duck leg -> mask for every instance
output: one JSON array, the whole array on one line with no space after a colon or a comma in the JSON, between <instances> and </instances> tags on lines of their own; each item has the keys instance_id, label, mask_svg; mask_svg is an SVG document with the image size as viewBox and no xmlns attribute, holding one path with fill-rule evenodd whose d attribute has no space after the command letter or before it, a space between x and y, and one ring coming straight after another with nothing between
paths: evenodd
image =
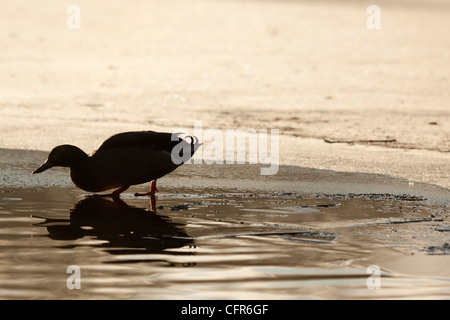
<instances>
[{"instance_id":1,"label":"duck leg","mask_svg":"<svg viewBox=\"0 0 450 320\"><path fill-rule=\"evenodd\" d=\"M155 213L156 213L156 199L155 195L150 195L151 199L150 204L150 210Z\"/></svg>"},{"instance_id":2,"label":"duck leg","mask_svg":"<svg viewBox=\"0 0 450 320\"><path fill-rule=\"evenodd\" d=\"M125 186L123 187L122 187L114 191L111 195L114 199L120 198L120 194L129 188L131 186Z\"/></svg>"},{"instance_id":3,"label":"duck leg","mask_svg":"<svg viewBox=\"0 0 450 320\"><path fill-rule=\"evenodd\" d=\"M135 196L149 196L154 197L157 191L158 192L159 192L156 186L156 180L152 180L154 181L151 181L150 191L146 193L135 193Z\"/></svg>"}]
</instances>

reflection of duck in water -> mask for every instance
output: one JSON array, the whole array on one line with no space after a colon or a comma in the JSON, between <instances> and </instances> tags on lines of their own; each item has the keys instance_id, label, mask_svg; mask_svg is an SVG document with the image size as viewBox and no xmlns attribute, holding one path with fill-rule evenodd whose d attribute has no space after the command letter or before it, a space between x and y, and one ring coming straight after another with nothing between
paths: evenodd
<instances>
[{"instance_id":1,"label":"reflection of duck in water","mask_svg":"<svg viewBox=\"0 0 450 320\"><path fill-rule=\"evenodd\" d=\"M101 244L96 244L92 247L106 248L106 251L112 254L125 255L155 253L160 253L169 248L178 248L189 245L193 245L193 239L188 236L184 230L182 224L172 222L169 218L141 208L127 206L126 202L108 200L104 198L91 197L81 200L72 207L69 220L49 219L37 225L46 227L49 233L49 237L56 240L75 240L86 236L107 241Z\"/></svg>"}]
</instances>

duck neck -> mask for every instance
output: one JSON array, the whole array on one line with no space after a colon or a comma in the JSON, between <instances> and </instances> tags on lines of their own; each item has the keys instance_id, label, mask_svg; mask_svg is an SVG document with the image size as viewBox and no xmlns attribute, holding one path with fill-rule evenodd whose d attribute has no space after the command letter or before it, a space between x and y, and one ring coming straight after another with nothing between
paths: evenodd
<instances>
[{"instance_id":1,"label":"duck neck","mask_svg":"<svg viewBox=\"0 0 450 320\"><path fill-rule=\"evenodd\" d=\"M84 151L79 148L75 146L69 145L66 146L69 151L67 154L67 157L65 157L63 166L65 167L69 167L72 169L76 167L88 159L89 157Z\"/></svg>"}]
</instances>

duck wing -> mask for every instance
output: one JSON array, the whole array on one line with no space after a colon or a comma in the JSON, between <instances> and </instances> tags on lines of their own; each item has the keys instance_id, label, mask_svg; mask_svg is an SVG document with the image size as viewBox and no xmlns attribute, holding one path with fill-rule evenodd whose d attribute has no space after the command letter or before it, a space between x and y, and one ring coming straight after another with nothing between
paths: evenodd
<instances>
[{"instance_id":1,"label":"duck wing","mask_svg":"<svg viewBox=\"0 0 450 320\"><path fill-rule=\"evenodd\" d=\"M91 156L98 152L103 151L108 149L121 148L146 148L156 150L166 151L170 153L175 146L183 140L178 137L178 140L172 141L172 133L167 133L151 131L136 131L134 132L126 132L117 134L112 136L106 140L100 145L98 149L91 154Z\"/></svg>"}]
</instances>

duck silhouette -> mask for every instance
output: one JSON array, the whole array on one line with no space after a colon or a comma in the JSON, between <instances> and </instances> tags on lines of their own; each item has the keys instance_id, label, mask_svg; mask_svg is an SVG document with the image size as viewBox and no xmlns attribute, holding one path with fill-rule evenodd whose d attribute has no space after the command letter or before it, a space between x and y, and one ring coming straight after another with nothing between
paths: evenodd
<instances>
[{"instance_id":1,"label":"duck silhouette","mask_svg":"<svg viewBox=\"0 0 450 320\"><path fill-rule=\"evenodd\" d=\"M136 196L154 196L157 191L156 180L168 174L190 159L201 145L196 137L188 136L183 139L177 134L149 131L137 131L116 134L104 141L96 151L89 155L79 148L72 145L61 145L54 148L43 165L32 173L37 174L57 166L70 168L70 175L73 182L79 188L89 192L102 192L107 190L116 189L113 193L101 195L115 198L119 198L121 193L133 185L151 182L150 192L142 194L136 193Z\"/></svg>"}]
</instances>

